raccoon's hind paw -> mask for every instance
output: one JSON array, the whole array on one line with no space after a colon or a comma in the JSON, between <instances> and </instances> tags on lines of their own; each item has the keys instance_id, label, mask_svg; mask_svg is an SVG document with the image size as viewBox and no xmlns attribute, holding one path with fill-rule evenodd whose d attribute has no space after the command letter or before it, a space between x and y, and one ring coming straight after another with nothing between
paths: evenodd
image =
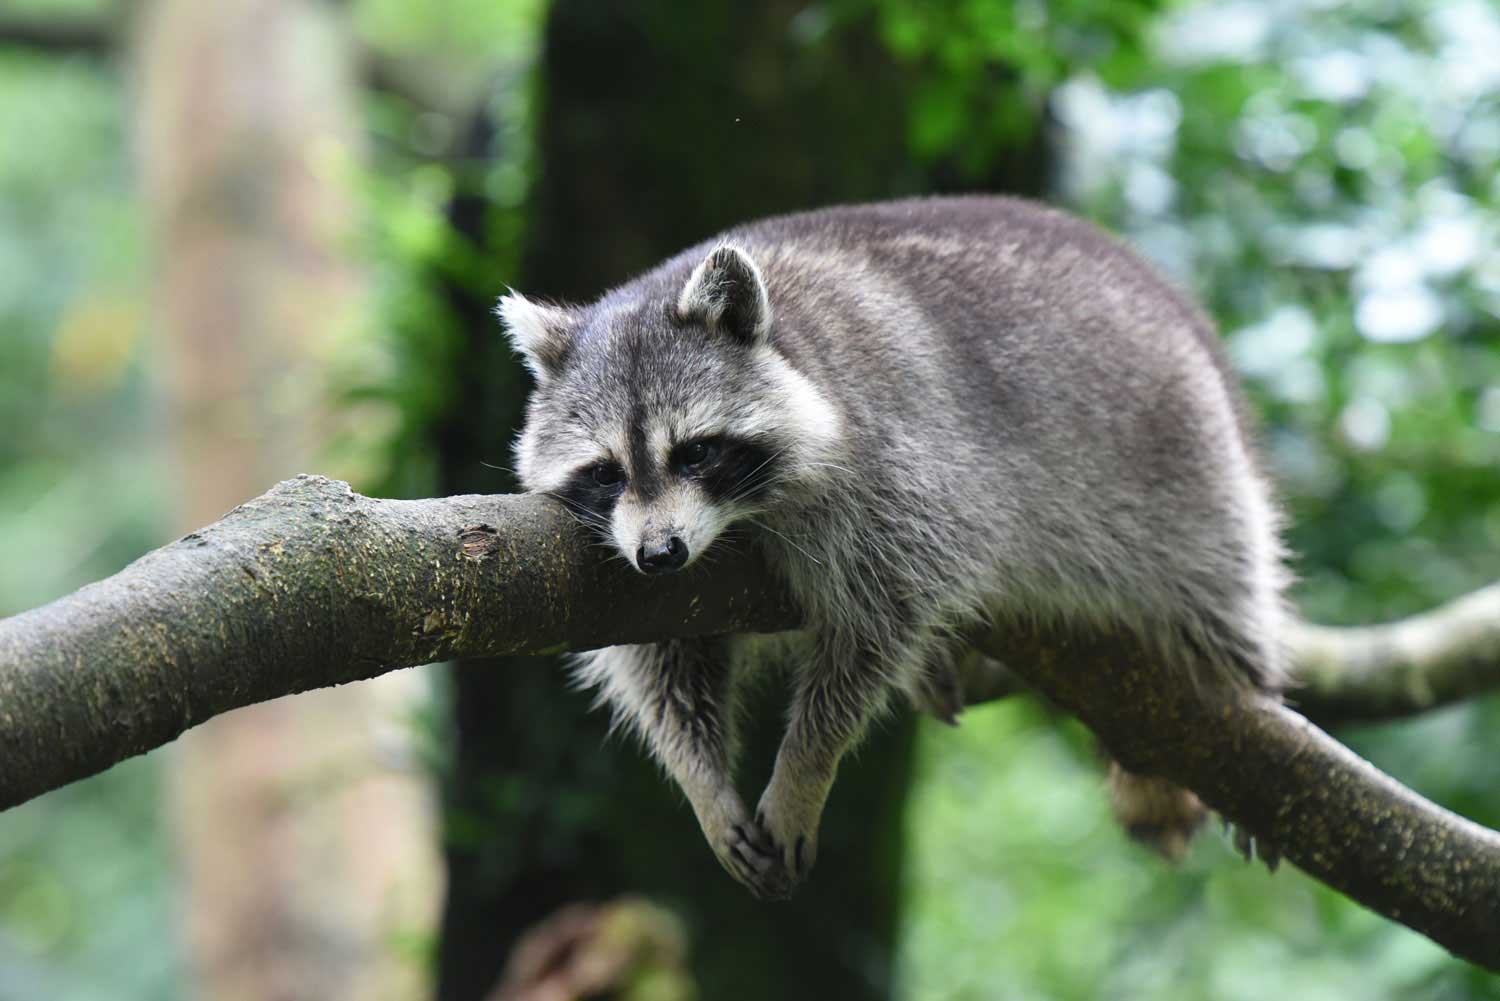
<instances>
[{"instance_id":1,"label":"raccoon's hind paw","mask_svg":"<svg viewBox=\"0 0 1500 1001\"><path fill-rule=\"evenodd\" d=\"M1149 846L1169 861L1176 862L1185 857L1192 838L1207 817L1207 809L1192 792L1157 777L1138 775L1125 770L1117 763L1111 761L1109 778L1112 808L1118 821L1132 838Z\"/></svg>"}]
</instances>

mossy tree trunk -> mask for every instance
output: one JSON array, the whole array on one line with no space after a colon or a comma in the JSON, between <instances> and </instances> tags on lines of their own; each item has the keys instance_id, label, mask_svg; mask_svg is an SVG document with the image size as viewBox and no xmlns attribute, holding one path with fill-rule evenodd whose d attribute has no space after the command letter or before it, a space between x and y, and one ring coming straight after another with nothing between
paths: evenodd
<instances>
[{"instance_id":1,"label":"mossy tree trunk","mask_svg":"<svg viewBox=\"0 0 1500 1001\"><path fill-rule=\"evenodd\" d=\"M673 907L688 923L695 972L706 995L720 1000L889 997L902 877L902 819L915 726L905 715L885 724L843 769L826 814L818 872L793 903L759 905L718 868L682 798L635 745L606 735L607 715L590 711L590 695L566 690L553 666L464 662L456 668L457 754L449 788L450 891L442 934L439 998L466 1001L484 996L517 935L570 901L639 892ZM521 274L502 277L527 293L581 301L728 225L763 215L831 203L874 199L949 186L911 163L906 146L906 81L867 23L823 21L801 2L695 4L691 18L667 0L633 0L612 4L557 0L550 15L543 53L538 177ZM454 296L474 357L458 418L441 433L447 491L511 490L507 475L483 464L504 464L519 420L524 379L489 317L490 302ZM765 781L783 715L780 691L771 686L740 774L751 802ZM482 202L457 203L454 220L472 237L482 238ZM1029 154L1019 175L1034 184L1044 170Z\"/></svg>"}]
</instances>

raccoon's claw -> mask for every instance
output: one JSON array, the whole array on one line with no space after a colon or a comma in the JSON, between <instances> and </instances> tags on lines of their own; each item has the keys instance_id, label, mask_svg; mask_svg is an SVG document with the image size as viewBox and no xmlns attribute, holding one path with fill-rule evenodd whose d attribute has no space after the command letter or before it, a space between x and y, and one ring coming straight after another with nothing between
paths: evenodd
<instances>
[{"instance_id":1,"label":"raccoon's claw","mask_svg":"<svg viewBox=\"0 0 1500 1001\"><path fill-rule=\"evenodd\" d=\"M959 717L966 705L964 678L959 664L949 651L939 651L929 657L914 685L907 693L913 708L951 726L959 725Z\"/></svg>"},{"instance_id":2,"label":"raccoon's claw","mask_svg":"<svg viewBox=\"0 0 1500 1001\"><path fill-rule=\"evenodd\" d=\"M724 869L759 899L783 899L789 896L792 885L771 837L761 825L749 819L746 809L737 794L725 786L709 797L701 798L694 803L707 842Z\"/></svg>"},{"instance_id":3,"label":"raccoon's claw","mask_svg":"<svg viewBox=\"0 0 1500 1001\"><path fill-rule=\"evenodd\" d=\"M954 727L959 726L959 717L965 707L964 693L956 677L930 679L909 697L915 711L924 713L941 722Z\"/></svg>"},{"instance_id":4,"label":"raccoon's claw","mask_svg":"<svg viewBox=\"0 0 1500 1001\"><path fill-rule=\"evenodd\" d=\"M774 816L768 818L764 803L757 812L756 823L769 832L772 847L780 861L789 883L787 897L809 875L816 860L817 850L816 832L786 830L777 823Z\"/></svg>"},{"instance_id":5,"label":"raccoon's claw","mask_svg":"<svg viewBox=\"0 0 1500 1001\"><path fill-rule=\"evenodd\" d=\"M1266 866L1268 872L1273 873L1278 869L1282 856L1279 847L1268 839L1253 835L1245 827L1233 824L1226 820L1223 825L1231 834L1234 847L1247 863L1252 863L1258 859Z\"/></svg>"},{"instance_id":6,"label":"raccoon's claw","mask_svg":"<svg viewBox=\"0 0 1500 1001\"><path fill-rule=\"evenodd\" d=\"M780 855L771 839L759 824L747 821L732 826L721 851L717 852L721 862L734 878L747 888L758 900L785 900L790 896L794 883L788 876Z\"/></svg>"}]
</instances>

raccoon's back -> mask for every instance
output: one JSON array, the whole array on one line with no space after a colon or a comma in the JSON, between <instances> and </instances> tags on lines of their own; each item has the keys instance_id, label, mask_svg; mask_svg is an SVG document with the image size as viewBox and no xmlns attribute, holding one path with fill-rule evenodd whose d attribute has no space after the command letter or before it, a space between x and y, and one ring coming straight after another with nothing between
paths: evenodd
<instances>
[{"instance_id":1,"label":"raccoon's back","mask_svg":"<svg viewBox=\"0 0 1500 1001\"><path fill-rule=\"evenodd\" d=\"M721 238L744 245L764 269L776 319L772 334L778 349L838 401L855 426L873 431L859 446L901 445L905 436L958 448L976 436L1000 443L1022 433L1061 446L1102 439L1172 438L1171 419L1228 414L1227 433L1249 454L1244 411L1211 322L1136 255L1091 225L1057 210L1010 198L969 195L839 207L769 219L731 231Z\"/></svg>"},{"instance_id":2,"label":"raccoon's back","mask_svg":"<svg viewBox=\"0 0 1500 1001\"><path fill-rule=\"evenodd\" d=\"M1283 582L1274 505L1254 454L1245 412L1209 320L1132 252L1081 219L1011 198L968 197L924 199L831 209L768 220L726 234L760 261L772 297L774 345L836 403L846 419L850 489L900 537L890 542L930 560L934 582L979 573L1010 574L1012 588L1107 609L1134 603L1168 616L1190 605L1197 620L1267 621L1275 615ZM1213 632L1239 635L1238 625ZM1238 638L1206 642L1242 645Z\"/></svg>"},{"instance_id":3,"label":"raccoon's back","mask_svg":"<svg viewBox=\"0 0 1500 1001\"><path fill-rule=\"evenodd\" d=\"M946 348L958 362L1015 362L1034 352L1109 354L1128 347L1139 353L1176 353L1189 341L1199 347L1232 396L1237 391L1214 326L1203 313L1128 248L1084 220L1040 204L1000 195L920 198L831 208L771 218L735 229L717 239L745 244L766 271L780 318L781 345L787 350L837 351L845 343L859 356L892 359L880 349L930 351ZM890 327L916 308L925 322L903 332ZM842 315L862 328L851 337L834 319Z\"/></svg>"}]
</instances>

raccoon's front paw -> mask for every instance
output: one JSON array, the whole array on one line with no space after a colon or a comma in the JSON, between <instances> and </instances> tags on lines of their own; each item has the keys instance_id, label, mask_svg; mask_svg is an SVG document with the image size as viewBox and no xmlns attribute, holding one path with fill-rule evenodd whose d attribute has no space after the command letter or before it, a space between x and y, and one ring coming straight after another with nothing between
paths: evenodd
<instances>
[{"instance_id":1,"label":"raccoon's front paw","mask_svg":"<svg viewBox=\"0 0 1500 1001\"><path fill-rule=\"evenodd\" d=\"M718 849L720 860L735 878L759 900L784 900L790 897L794 884L783 864L768 833L756 822L748 820L731 828L730 836Z\"/></svg>"},{"instance_id":2,"label":"raccoon's front paw","mask_svg":"<svg viewBox=\"0 0 1500 1001\"><path fill-rule=\"evenodd\" d=\"M809 875L817 856L817 838L821 809L821 803L814 809L794 798L778 794L774 783L761 798L756 815L756 821L770 836L785 872L789 878L788 894Z\"/></svg>"},{"instance_id":3,"label":"raccoon's front paw","mask_svg":"<svg viewBox=\"0 0 1500 1001\"><path fill-rule=\"evenodd\" d=\"M724 796L701 820L706 839L725 870L760 900L787 899L793 886L769 835L760 824L750 819L737 796Z\"/></svg>"}]
</instances>

